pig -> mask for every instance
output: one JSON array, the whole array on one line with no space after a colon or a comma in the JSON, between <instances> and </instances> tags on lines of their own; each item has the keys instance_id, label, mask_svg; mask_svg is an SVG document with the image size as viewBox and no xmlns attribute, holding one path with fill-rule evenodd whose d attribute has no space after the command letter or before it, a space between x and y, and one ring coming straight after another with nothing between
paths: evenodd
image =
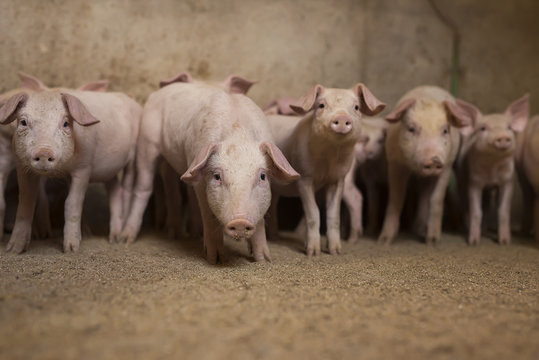
<instances>
[{"instance_id":1,"label":"pig","mask_svg":"<svg viewBox=\"0 0 539 360\"><path fill-rule=\"evenodd\" d=\"M524 130L517 134L517 142L515 154L515 162L518 175L522 190L523 196L522 233L529 236L533 223L535 234L535 239L539 244L539 115L535 115L528 122Z\"/></svg>"},{"instance_id":2,"label":"pig","mask_svg":"<svg viewBox=\"0 0 539 360\"><path fill-rule=\"evenodd\" d=\"M0 189L5 189L6 182L9 175L15 167L15 158L11 146L12 138L16 128L16 124L14 122L7 126L0 127L0 148L1 152L0 163ZM46 237L50 236L52 232L49 215L48 200L45 191L45 181L41 180L39 186L39 197L37 203L37 223L34 231L38 237ZM22 72L17 72L20 79L20 88L14 89L5 93L0 95L0 107L12 96L20 92L24 91L28 93L46 90L50 90L42 81L35 77ZM108 81L95 81L83 85L78 89L93 91L106 91L108 85ZM0 191L0 240L3 235L5 209L5 205L4 191Z\"/></svg>"},{"instance_id":3,"label":"pig","mask_svg":"<svg viewBox=\"0 0 539 360\"><path fill-rule=\"evenodd\" d=\"M469 225L468 245L474 245L479 243L481 236L481 222L482 218L481 197L484 188L494 186L499 188L500 199L498 209L498 240L500 244L510 244L511 239L510 222L510 209L513 186L514 164L514 156L516 148L516 133L520 133L525 129L529 114L529 95L525 95L511 104L503 114L495 114L483 115L476 107L475 111L477 115L470 126L464 130L466 135L457 162L457 175L459 190L468 201Z\"/></svg>"},{"instance_id":4,"label":"pig","mask_svg":"<svg viewBox=\"0 0 539 360\"><path fill-rule=\"evenodd\" d=\"M477 116L474 106L452 96L444 89L434 86L421 86L411 90L400 99L394 109L385 118L390 124L385 145L388 168L389 197L382 229L378 242L389 245L399 231L399 218L401 213L409 178L413 174L425 179L427 184L421 191L419 200L418 219L427 220L419 229L420 236L424 236L427 244L435 243L440 239L444 200L445 194L452 171L452 166L457 157L461 139L458 129L468 127Z\"/></svg>"},{"instance_id":5,"label":"pig","mask_svg":"<svg viewBox=\"0 0 539 360\"><path fill-rule=\"evenodd\" d=\"M267 115L293 115L297 114L289 107L297 101L297 99L290 97L281 97L283 98L274 99L263 108L264 113Z\"/></svg>"},{"instance_id":6,"label":"pig","mask_svg":"<svg viewBox=\"0 0 539 360\"><path fill-rule=\"evenodd\" d=\"M360 121L362 113L371 116L378 114L386 105L377 99L364 84L358 83L351 89L342 89L326 88L319 84L315 86L295 104L290 106L299 116L268 115L268 119L277 145L294 168L301 174L301 179L290 185L274 184L273 191L270 234L275 237L277 230L277 202L279 197L300 197L306 219L307 233L305 247L307 256L320 255L320 214L315 198L315 192L326 186L327 226L328 247L330 254L340 254L342 250L340 238L340 208L345 176L352 164L354 157L354 147L360 136Z\"/></svg>"},{"instance_id":7,"label":"pig","mask_svg":"<svg viewBox=\"0 0 539 360\"><path fill-rule=\"evenodd\" d=\"M143 213L151 192L156 166L160 157L164 158L186 183L193 185L202 215L204 248L207 261L212 264L225 260L224 237L247 241L250 251L256 261L272 260L266 241L264 215L269 207L271 198L270 181L293 181L300 176L290 165L279 149L274 144L267 121L261 109L242 93L228 92L219 87L201 82L186 83L178 82L166 86L152 93L145 105L137 148L137 178L132 208L121 236L128 243L134 241L140 229Z\"/></svg>"},{"instance_id":8,"label":"pig","mask_svg":"<svg viewBox=\"0 0 539 360\"><path fill-rule=\"evenodd\" d=\"M65 204L65 218L63 248L65 252L78 251L81 238L81 216L84 197L89 182L101 181L105 182L109 195L111 214L109 239L113 240L118 237L122 228L124 218L123 209L127 209L130 203L133 182L135 147L142 108L133 100L124 94L62 89L50 89L37 92L20 92L12 96L0 110L0 123L6 125L16 121L16 128L13 137L13 148L16 160L17 175L20 192L15 225L7 247L8 252L20 253L28 248L30 240L30 226L34 213L37 185L40 177L70 177L71 181L69 192ZM119 172L123 172L122 182L118 176Z\"/></svg>"},{"instance_id":9,"label":"pig","mask_svg":"<svg viewBox=\"0 0 539 360\"><path fill-rule=\"evenodd\" d=\"M373 233L378 225L379 204L380 198L379 188L387 184L387 164L385 158L385 154L384 147L388 124L383 118L364 118L361 123L361 137L359 142L355 146L355 161L345 177L343 195L343 199L348 209L350 216L351 227L348 242L353 243L357 242L359 236L363 235L363 198L362 194L355 184L356 173L358 172L366 186L368 205L368 221L367 232Z\"/></svg>"}]
</instances>

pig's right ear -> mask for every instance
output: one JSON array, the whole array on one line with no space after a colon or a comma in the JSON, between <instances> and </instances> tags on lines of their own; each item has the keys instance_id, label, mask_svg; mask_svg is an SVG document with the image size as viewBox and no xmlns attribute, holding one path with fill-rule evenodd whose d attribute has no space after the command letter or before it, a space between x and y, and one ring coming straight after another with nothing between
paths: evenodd
<instances>
[{"instance_id":1,"label":"pig's right ear","mask_svg":"<svg viewBox=\"0 0 539 360\"><path fill-rule=\"evenodd\" d=\"M386 120L391 123L395 123L402 120L403 119L405 115L407 110L409 109L415 104L416 100L414 99L407 99L398 104L395 109L392 110L391 113L386 116L385 119Z\"/></svg>"},{"instance_id":2,"label":"pig's right ear","mask_svg":"<svg viewBox=\"0 0 539 360\"><path fill-rule=\"evenodd\" d=\"M64 93L61 93L62 99L71 118L76 121L79 125L86 126L94 125L99 122L86 108L82 102L76 97L72 95Z\"/></svg>"},{"instance_id":3,"label":"pig's right ear","mask_svg":"<svg viewBox=\"0 0 539 360\"><path fill-rule=\"evenodd\" d=\"M207 164L210 157L218 151L221 145L217 143L213 143L207 145L201 149L194 159L185 173L181 176L181 180L187 183L194 183L199 182L203 175L203 171Z\"/></svg>"},{"instance_id":4,"label":"pig's right ear","mask_svg":"<svg viewBox=\"0 0 539 360\"><path fill-rule=\"evenodd\" d=\"M528 121L529 115L529 94L525 94L524 96L515 101L511 104L509 106L505 112L505 114L509 115L511 120L511 127L514 131L519 132L524 130Z\"/></svg>"},{"instance_id":5,"label":"pig's right ear","mask_svg":"<svg viewBox=\"0 0 539 360\"><path fill-rule=\"evenodd\" d=\"M260 150L270 158L273 164L272 169L272 174L277 180L287 183L296 180L300 178L300 174L295 171L280 150L275 144L265 142L260 145Z\"/></svg>"},{"instance_id":6,"label":"pig's right ear","mask_svg":"<svg viewBox=\"0 0 539 360\"><path fill-rule=\"evenodd\" d=\"M226 91L231 94L241 94L245 95L248 91L252 85L256 84L256 81L251 81L237 75L231 75L224 81L223 85L225 90Z\"/></svg>"},{"instance_id":7,"label":"pig's right ear","mask_svg":"<svg viewBox=\"0 0 539 360\"><path fill-rule=\"evenodd\" d=\"M48 88L44 83L35 77L20 71L18 73L21 83L21 87L27 89L29 89L35 91L40 91L47 90Z\"/></svg>"},{"instance_id":8,"label":"pig's right ear","mask_svg":"<svg viewBox=\"0 0 539 360\"><path fill-rule=\"evenodd\" d=\"M186 72L183 72L171 78L163 80L159 82L159 87L162 88L170 84L178 82L188 83L192 83L193 82L193 78L190 74Z\"/></svg>"},{"instance_id":9,"label":"pig's right ear","mask_svg":"<svg viewBox=\"0 0 539 360\"><path fill-rule=\"evenodd\" d=\"M7 101L0 109L0 123L5 125L10 123L16 119L16 116L15 116L17 109L25 104L28 98L28 94L21 92L14 95L10 98Z\"/></svg>"},{"instance_id":10,"label":"pig's right ear","mask_svg":"<svg viewBox=\"0 0 539 360\"><path fill-rule=\"evenodd\" d=\"M109 80L100 80L98 81L94 81L83 85L78 88L78 90L86 91L101 92L106 92L108 88L109 84Z\"/></svg>"},{"instance_id":11,"label":"pig's right ear","mask_svg":"<svg viewBox=\"0 0 539 360\"><path fill-rule=\"evenodd\" d=\"M296 103L290 104L290 108L300 115L303 115L313 109L317 98L319 96L324 92L324 88L321 84L317 84L305 95L300 98Z\"/></svg>"},{"instance_id":12,"label":"pig's right ear","mask_svg":"<svg viewBox=\"0 0 539 360\"><path fill-rule=\"evenodd\" d=\"M479 109L473 105L460 99L456 99L455 102L448 101L444 101L443 104L446 110L448 116L448 120L451 125L458 128L462 135L466 136L470 135L473 131L478 118L482 115Z\"/></svg>"}]
</instances>

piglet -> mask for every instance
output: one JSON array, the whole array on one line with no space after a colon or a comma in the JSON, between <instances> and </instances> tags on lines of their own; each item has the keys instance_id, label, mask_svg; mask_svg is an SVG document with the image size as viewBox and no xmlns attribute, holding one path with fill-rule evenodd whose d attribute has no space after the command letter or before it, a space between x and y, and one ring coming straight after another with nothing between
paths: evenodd
<instances>
[{"instance_id":1,"label":"piglet","mask_svg":"<svg viewBox=\"0 0 539 360\"><path fill-rule=\"evenodd\" d=\"M360 137L360 124L361 114L376 115L386 106L376 98L364 84L358 83L351 89L332 89L317 85L290 108L302 116L292 116L272 115L268 116L277 145L289 160L294 168L298 170L302 177L295 183L284 186L280 184L273 184L274 196L272 200L272 226L270 230L272 235L277 234L277 201L280 196L291 197L300 197L302 202L307 224L306 253L309 256L320 254L320 214L315 198L315 192L326 186L327 227L328 247L331 254L341 254L340 227L340 208L345 176L354 161L354 147Z\"/></svg>"},{"instance_id":2,"label":"piglet","mask_svg":"<svg viewBox=\"0 0 539 360\"><path fill-rule=\"evenodd\" d=\"M419 202L418 219L427 223L417 227L421 236L426 235L427 244L438 241L441 236L441 226L445 194L452 171L452 166L457 156L460 143L460 135L458 129L469 126L477 115L473 106L463 101L454 99L447 91L435 86L421 86L410 91L401 98L394 109L385 119L391 123L388 132L385 147L388 165L389 198L382 230L378 241L389 245L399 231L399 220L409 178L413 174L426 179L427 185L421 190Z\"/></svg>"},{"instance_id":3,"label":"piglet","mask_svg":"<svg viewBox=\"0 0 539 360\"><path fill-rule=\"evenodd\" d=\"M464 195L460 198L468 198L469 227L468 244L473 245L479 243L481 236L481 225L482 215L481 200L483 189L487 187L499 187L498 224L498 239L500 244L509 244L511 240L510 221L510 209L513 185L514 165L514 157L516 146L516 133L520 133L525 129L529 114L529 96L525 95L511 104L503 114L497 114L483 115L476 107L472 124L468 127L463 129L465 137L457 163L457 175L460 192Z\"/></svg>"},{"instance_id":4,"label":"piglet","mask_svg":"<svg viewBox=\"0 0 539 360\"><path fill-rule=\"evenodd\" d=\"M200 82L189 83L177 82L164 87L151 94L145 106L137 148L137 177L134 200L128 220L121 235L128 242L134 241L139 231L144 210L151 192L157 161L162 156L178 174L183 174L181 180L194 186L202 216L204 245L207 260L212 264L224 259L224 237L247 241L255 261L271 260L265 236L264 216L271 202L270 180L292 181L300 177L273 142L267 121L261 109L243 94Z\"/></svg>"},{"instance_id":5,"label":"piglet","mask_svg":"<svg viewBox=\"0 0 539 360\"><path fill-rule=\"evenodd\" d=\"M70 177L71 182L68 196L65 203L64 251L77 251L80 245L81 235L81 216L84 197L89 182L99 181L105 182L108 191L111 210L110 232L109 239L115 239L120 233L124 217L122 208L126 209L129 205L133 180L135 147L142 108L133 100L124 94L60 89L29 93L20 92L12 96L0 110L0 123L6 125L16 121L16 129L13 138L13 147L16 159L17 174L20 192L15 225L6 251L19 253L28 248L39 177ZM124 171L121 184L117 175Z\"/></svg>"}]
</instances>

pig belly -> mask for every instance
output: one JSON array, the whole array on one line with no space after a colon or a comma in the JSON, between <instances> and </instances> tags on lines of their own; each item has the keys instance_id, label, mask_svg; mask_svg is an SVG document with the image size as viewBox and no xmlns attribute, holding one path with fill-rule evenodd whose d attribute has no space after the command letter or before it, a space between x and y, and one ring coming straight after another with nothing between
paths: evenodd
<instances>
[{"instance_id":1,"label":"pig belly","mask_svg":"<svg viewBox=\"0 0 539 360\"><path fill-rule=\"evenodd\" d=\"M117 156L111 155L106 158L106 160L100 161L93 166L92 171L90 178L90 182L102 182L107 181L111 179L119 173L127 164L129 160L128 152L123 154L118 154Z\"/></svg>"}]
</instances>

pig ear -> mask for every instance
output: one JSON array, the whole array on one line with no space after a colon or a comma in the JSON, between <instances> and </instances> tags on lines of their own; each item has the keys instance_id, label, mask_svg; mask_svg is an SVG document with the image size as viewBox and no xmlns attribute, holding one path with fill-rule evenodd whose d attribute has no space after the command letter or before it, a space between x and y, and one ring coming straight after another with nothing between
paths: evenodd
<instances>
[{"instance_id":1,"label":"pig ear","mask_svg":"<svg viewBox=\"0 0 539 360\"><path fill-rule=\"evenodd\" d=\"M477 121L482 115L479 109L473 105L460 99L456 99L455 102L445 100L443 104L447 114L449 123L453 126L459 128L460 133L464 136L468 136L472 134L474 130L475 125Z\"/></svg>"},{"instance_id":2,"label":"pig ear","mask_svg":"<svg viewBox=\"0 0 539 360\"><path fill-rule=\"evenodd\" d=\"M252 85L256 83L256 81L251 81L244 78L240 76L234 75L230 75L224 82L224 88L228 93L233 94L246 94Z\"/></svg>"},{"instance_id":3,"label":"pig ear","mask_svg":"<svg viewBox=\"0 0 539 360\"><path fill-rule=\"evenodd\" d=\"M301 97L298 101L293 104L290 104L290 108L300 115L303 115L313 109L315 103L318 96L320 96L324 92L324 88L321 84L317 84L305 95Z\"/></svg>"},{"instance_id":4,"label":"pig ear","mask_svg":"<svg viewBox=\"0 0 539 360\"><path fill-rule=\"evenodd\" d=\"M183 72L171 78L163 80L159 82L159 87L162 88L170 84L178 82L188 83L192 83L193 82L193 78L190 74L186 72Z\"/></svg>"},{"instance_id":5,"label":"pig ear","mask_svg":"<svg viewBox=\"0 0 539 360\"><path fill-rule=\"evenodd\" d=\"M519 132L523 131L525 129L529 116L529 94L525 94L525 95L512 103L507 109L504 113L510 116L510 121L511 127L514 131Z\"/></svg>"},{"instance_id":6,"label":"pig ear","mask_svg":"<svg viewBox=\"0 0 539 360\"><path fill-rule=\"evenodd\" d=\"M353 91L358 97L360 101L360 111L365 114L369 116L373 116L379 113L384 109L386 105L377 99L363 83L359 83L354 86Z\"/></svg>"},{"instance_id":7,"label":"pig ear","mask_svg":"<svg viewBox=\"0 0 539 360\"><path fill-rule=\"evenodd\" d=\"M20 71L18 73L21 83L21 87L35 91L40 91L47 90L48 88L44 83L35 77Z\"/></svg>"},{"instance_id":8,"label":"pig ear","mask_svg":"<svg viewBox=\"0 0 539 360\"><path fill-rule=\"evenodd\" d=\"M87 91L102 92L106 92L108 88L109 84L109 80L102 80L98 81L90 82L79 87L78 90Z\"/></svg>"},{"instance_id":9,"label":"pig ear","mask_svg":"<svg viewBox=\"0 0 539 360\"><path fill-rule=\"evenodd\" d=\"M261 152L268 155L272 162L272 175L278 180L282 182L290 182L296 180L300 177L300 174L295 171L277 146L271 143L265 142L260 145Z\"/></svg>"},{"instance_id":10,"label":"pig ear","mask_svg":"<svg viewBox=\"0 0 539 360\"><path fill-rule=\"evenodd\" d=\"M99 122L96 118L91 115L82 102L76 97L72 95L64 93L61 93L61 96L64 103L70 116L80 125L84 126L88 126L93 125Z\"/></svg>"},{"instance_id":11,"label":"pig ear","mask_svg":"<svg viewBox=\"0 0 539 360\"><path fill-rule=\"evenodd\" d=\"M194 159L185 173L181 176L181 180L187 183L196 183L201 179L203 174L203 170L206 166L209 159L211 155L215 154L220 149L220 144L216 143L212 143L207 145L201 149Z\"/></svg>"},{"instance_id":12,"label":"pig ear","mask_svg":"<svg viewBox=\"0 0 539 360\"><path fill-rule=\"evenodd\" d=\"M0 107L0 123L5 125L10 123L16 119L15 114L18 108L24 105L28 98L28 94L21 92L14 95L10 98L7 101L4 105Z\"/></svg>"},{"instance_id":13,"label":"pig ear","mask_svg":"<svg viewBox=\"0 0 539 360\"><path fill-rule=\"evenodd\" d=\"M414 99L407 99L398 104L395 109L393 109L391 113L386 116L385 119L386 120L391 123L395 123L402 120L407 110L409 109L415 104L416 100Z\"/></svg>"}]
</instances>

